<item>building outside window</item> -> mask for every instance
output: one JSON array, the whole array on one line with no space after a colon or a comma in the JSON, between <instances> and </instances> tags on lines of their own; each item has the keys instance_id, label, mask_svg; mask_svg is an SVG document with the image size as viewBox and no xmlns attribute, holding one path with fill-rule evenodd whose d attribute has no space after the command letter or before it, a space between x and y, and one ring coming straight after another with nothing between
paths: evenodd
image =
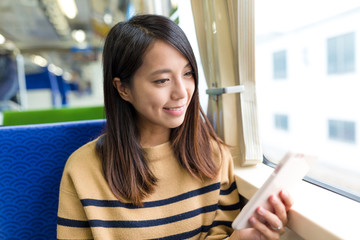
<instances>
[{"instance_id":1,"label":"building outside window","mask_svg":"<svg viewBox=\"0 0 360 240\"><path fill-rule=\"evenodd\" d=\"M355 122L347 121L333 120L329 120L328 122L329 138L333 140L335 140L353 143L355 142Z\"/></svg>"},{"instance_id":2,"label":"building outside window","mask_svg":"<svg viewBox=\"0 0 360 240\"><path fill-rule=\"evenodd\" d=\"M287 77L287 65L286 50L282 50L284 51L280 51L273 53L273 59L274 75L274 79L283 79Z\"/></svg>"},{"instance_id":3,"label":"building outside window","mask_svg":"<svg viewBox=\"0 0 360 240\"><path fill-rule=\"evenodd\" d=\"M275 127L276 129L288 131L288 116L286 115L275 114L274 118L275 122Z\"/></svg>"},{"instance_id":4,"label":"building outside window","mask_svg":"<svg viewBox=\"0 0 360 240\"><path fill-rule=\"evenodd\" d=\"M328 74L338 74L352 72L355 70L355 33L349 33L347 34L327 39L327 49L328 53L327 57L328 65Z\"/></svg>"}]
</instances>

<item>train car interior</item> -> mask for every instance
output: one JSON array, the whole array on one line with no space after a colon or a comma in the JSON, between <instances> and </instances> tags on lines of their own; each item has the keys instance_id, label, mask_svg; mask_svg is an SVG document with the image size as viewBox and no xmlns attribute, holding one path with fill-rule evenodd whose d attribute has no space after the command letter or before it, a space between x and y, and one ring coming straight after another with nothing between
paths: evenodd
<instances>
[{"instance_id":1,"label":"train car interior","mask_svg":"<svg viewBox=\"0 0 360 240\"><path fill-rule=\"evenodd\" d=\"M57 194L64 165L70 154L83 144L99 136L106 123L104 109L102 52L105 38L112 26L137 14L151 13L168 17L179 25L188 37L195 54L199 70L199 90L200 104L216 132L231 148L239 194L245 202L250 200L274 171L280 161L290 152L316 157L316 161L303 179L290 190L295 203L288 213L289 221L280 239L301 240L359 239L360 193L360 114L356 107L360 102L360 40L360 2L356 0L331 1L327 0L310 1L262 0L0 0L0 239L56 239Z\"/></svg>"}]
</instances>

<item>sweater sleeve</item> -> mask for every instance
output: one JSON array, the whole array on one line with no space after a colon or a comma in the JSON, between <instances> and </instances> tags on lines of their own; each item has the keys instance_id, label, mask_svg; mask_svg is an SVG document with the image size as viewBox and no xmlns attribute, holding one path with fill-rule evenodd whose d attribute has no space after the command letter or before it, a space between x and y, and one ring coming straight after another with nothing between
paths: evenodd
<instances>
[{"instance_id":1,"label":"sweater sleeve","mask_svg":"<svg viewBox=\"0 0 360 240\"><path fill-rule=\"evenodd\" d=\"M207 240L218 239L226 239L232 234L233 230L231 226L232 222L240 211L241 206L239 198L239 194L237 188L235 180L234 171L233 160L231 155L228 149L223 149L223 156L221 164L220 173L220 177L221 181L220 190L218 201L218 208L215 215L215 218L208 233L206 238Z\"/></svg>"},{"instance_id":2,"label":"sweater sleeve","mask_svg":"<svg viewBox=\"0 0 360 240\"><path fill-rule=\"evenodd\" d=\"M59 198L57 230L57 239L94 239L92 235L87 217L82 204L75 189L70 171L69 171L71 163L71 156L66 165L61 181L60 187Z\"/></svg>"}]
</instances>

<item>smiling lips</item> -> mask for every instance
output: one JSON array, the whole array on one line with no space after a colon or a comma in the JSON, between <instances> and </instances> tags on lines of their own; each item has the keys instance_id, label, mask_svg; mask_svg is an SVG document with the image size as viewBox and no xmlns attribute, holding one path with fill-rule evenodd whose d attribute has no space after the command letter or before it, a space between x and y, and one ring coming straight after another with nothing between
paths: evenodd
<instances>
[{"instance_id":1,"label":"smiling lips","mask_svg":"<svg viewBox=\"0 0 360 240\"><path fill-rule=\"evenodd\" d=\"M185 105L178 107L165 108L167 107L162 108L165 110L163 111L167 111L165 112L169 113L173 115L177 115L176 116L183 114L183 113L185 109Z\"/></svg>"}]
</instances>

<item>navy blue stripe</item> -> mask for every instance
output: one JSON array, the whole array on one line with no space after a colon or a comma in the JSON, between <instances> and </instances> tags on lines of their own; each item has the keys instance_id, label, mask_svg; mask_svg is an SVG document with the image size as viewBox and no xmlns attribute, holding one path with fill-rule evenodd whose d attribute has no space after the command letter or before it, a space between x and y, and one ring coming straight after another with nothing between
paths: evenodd
<instances>
[{"instance_id":1,"label":"navy blue stripe","mask_svg":"<svg viewBox=\"0 0 360 240\"><path fill-rule=\"evenodd\" d=\"M191 218L204 213L212 212L217 210L217 204L214 204L187 212L176 215L169 217L158 219L151 220L133 221L115 221L93 220L89 220L88 223L85 221L81 221L59 218L58 219L58 224L61 225L71 227L82 227L82 228L90 226L93 227L118 228L139 228L156 226L163 225Z\"/></svg>"},{"instance_id":2,"label":"navy blue stripe","mask_svg":"<svg viewBox=\"0 0 360 240\"><path fill-rule=\"evenodd\" d=\"M88 221L84 221L69 219L67 219L59 217L57 219L57 224L59 225L71 227L85 228L89 228L90 226Z\"/></svg>"},{"instance_id":3,"label":"navy blue stripe","mask_svg":"<svg viewBox=\"0 0 360 240\"><path fill-rule=\"evenodd\" d=\"M211 224L211 228L217 226L221 225L226 226L230 228L232 228L232 222L230 221L214 221L212 225Z\"/></svg>"},{"instance_id":4,"label":"navy blue stripe","mask_svg":"<svg viewBox=\"0 0 360 240\"><path fill-rule=\"evenodd\" d=\"M226 211L239 210L241 207L241 205L239 201L238 203L230 205L220 205L217 207L221 210Z\"/></svg>"},{"instance_id":5,"label":"navy blue stripe","mask_svg":"<svg viewBox=\"0 0 360 240\"><path fill-rule=\"evenodd\" d=\"M84 239L86 238L82 239L83 240L94 240L94 238L88 239ZM57 238L56 240L70 240L68 239L61 239Z\"/></svg>"},{"instance_id":6,"label":"navy blue stripe","mask_svg":"<svg viewBox=\"0 0 360 240\"><path fill-rule=\"evenodd\" d=\"M94 238L90 238L92 239L81 239L84 240L94 240ZM57 238L56 240L69 240L67 239L61 239Z\"/></svg>"},{"instance_id":7,"label":"navy blue stripe","mask_svg":"<svg viewBox=\"0 0 360 240\"><path fill-rule=\"evenodd\" d=\"M234 181L229 188L224 190L220 190L220 195L227 195L231 193L236 189L237 189L236 182Z\"/></svg>"},{"instance_id":8,"label":"navy blue stripe","mask_svg":"<svg viewBox=\"0 0 360 240\"><path fill-rule=\"evenodd\" d=\"M202 232L206 232L206 233L213 227L221 225L224 225L231 228L232 221L215 221L211 224L213 225L204 225L200 227L190 231L182 233L164 237L160 238L150 239L151 240L172 240L185 239L193 237Z\"/></svg>"},{"instance_id":9,"label":"navy blue stripe","mask_svg":"<svg viewBox=\"0 0 360 240\"><path fill-rule=\"evenodd\" d=\"M231 228L232 221L215 221L210 225L204 225L200 227L190 231L182 233L164 237L160 238L156 238L156 239L161 240L169 240L184 239L193 237L202 232L207 232L213 227L217 227L215 226L223 225ZM58 224L61 225L71 227L85 228L89 227L89 222L87 221L82 221L66 219L59 217L58 218ZM91 222L94 221L101 221L99 220L91 220Z\"/></svg>"},{"instance_id":10,"label":"navy blue stripe","mask_svg":"<svg viewBox=\"0 0 360 240\"><path fill-rule=\"evenodd\" d=\"M166 199L156 201L146 202L142 203L145 205L141 208L147 208L162 206L170 204L181 201L186 199L204 194L211 192L220 188L220 183L216 183L199 189L193 190L177 196ZM109 207L121 207L125 208L130 209L140 208L140 207L131 203L123 203L117 200L106 200L86 199L82 199L81 201L84 207L88 206Z\"/></svg>"},{"instance_id":11,"label":"navy blue stripe","mask_svg":"<svg viewBox=\"0 0 360 240\"><path fill-rule=\"evenodd\" d=\"M187 239L193 237L202 232L203 227L199 227L199 228L186 232L174 235L164 237L160 238L150 239L151 240L170 240Z\"/></svg>"}]
</instances>

